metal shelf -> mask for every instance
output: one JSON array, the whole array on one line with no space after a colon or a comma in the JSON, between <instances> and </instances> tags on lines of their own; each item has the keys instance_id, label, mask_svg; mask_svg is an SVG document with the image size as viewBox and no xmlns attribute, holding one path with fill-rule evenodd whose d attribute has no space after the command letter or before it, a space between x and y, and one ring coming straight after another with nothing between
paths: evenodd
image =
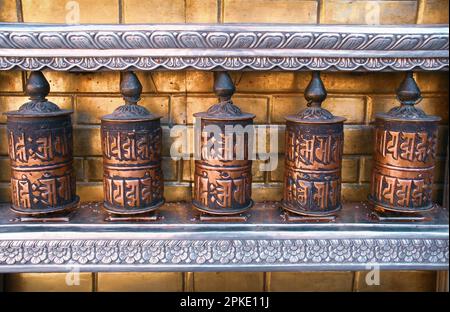
<instances>
[{"instance_id":1,"label":"metal shelf","mask_svg":"<svg viewBox=\"0 0 450 312\"><path fill-rule=\"evenodd\" d=\"M5 204L0 207L0 272L44 272L67 271L76 267L81 271L265 271L358 270L370 269L377 264L382 269L401 269L447 270L449 258L449 230L447 210L437 207L432 214L433 221L410 223L382 223L374 221L369 217L370 212L365 203L346 203L334 223L295 223L286 221L276 202L257 203L252 209L247 222L201 222L188 203L167 203L159 212L160 220L151 222L107 222L105 214L98 203L83 204L68 223L26 223L13 221L15 217Z\"/></svg>"},{"instance_id":2,"label":"metal shelf","mask_svg":"<svg viewBox=\"0 0 450 312\"><path fill-rule=\"evenodd\" d=\"M48 69L62 71L133 70L153 70L157 69L174 70L188 69L207 70L219 69L232 70L285 70L392 71L422 70L426 71L449 70L449 25L405 25L399 26L321 25L255 24L160 24L138 25L83 25L0 23L0 71L13 69L32 70Z\"/></svg>"}]
</instances>

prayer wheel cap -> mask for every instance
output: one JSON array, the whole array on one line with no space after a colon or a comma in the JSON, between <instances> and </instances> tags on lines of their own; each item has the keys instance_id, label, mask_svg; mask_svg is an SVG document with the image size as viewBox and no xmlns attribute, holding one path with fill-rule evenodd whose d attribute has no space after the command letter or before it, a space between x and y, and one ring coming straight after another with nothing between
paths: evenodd
<instances>
[{"instance_id":1,"label":"prayer wheel cap","mask_svg":"<svg viewBox=\"0 0 450 312\"><path fill-rule=\"evenodd\" d=\"M47 100L46 97L50 91L50 87L45 77L40 70L31 73L27 81L26 88L26 93L29 97L30 101L24 104L17 110L3 113L8 116L29 117L33 118L38 117L48 117L65 115L72 114L73 110L62 110L54 103Z\"/></svg>"}]
</instances>

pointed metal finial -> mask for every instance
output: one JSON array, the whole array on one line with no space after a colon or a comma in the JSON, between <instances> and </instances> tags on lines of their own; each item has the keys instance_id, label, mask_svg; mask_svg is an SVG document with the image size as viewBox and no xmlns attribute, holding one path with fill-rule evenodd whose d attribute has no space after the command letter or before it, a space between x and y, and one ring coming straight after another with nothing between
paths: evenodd
<instances>
[{"instance_id":1,"label":"pointed metal finial","mask_svg":"<svg viewBox=\"0 0 450 312\"><path fill-rule=\"evenodd\" d=\"M235 91L235 87L232 80L230 76L227 72L221 71L219 72L215 72L214 75L214 91L215 93L219 98L221 102L230 100Z\"/></svg>"},{"instance_id":2,"label":"pointed metal finial","mask_svg":"<svg viewBox=\"0 0 450 312\"><path fill-rule=\"evenodd\" d=\"M48 95L50 91L50 87L48 82L45 77L42 73L41 71L32 71L27 81L26 86L26 94L30 96L30 100L40 101L44 100L47 95Z\"/></svg>"},{"instance_id":3,"label":"pointed metal finial","mask_svg":"<svg viewBox=\"0 0 450 312\"><path fill-rule=\"evenodd\" d=\"M420 99L421 101L421 93L419 88L415 80L414 79L413 74L412 72L408 72L397 90L397 97L399 101L400 101L402 105L412 105L416 104Z\"/></svg>"},{"instance_id":4,"label":"pointed metal finial","mask_svg":"<svg viewBox=\"0 0 450 312\"><path fill-rule=\"evenodd\" d=\"M327 93L323 83L320 77L320 73L316 71L312 73L312 78L309 84L306 89L304 94L305 98L308 102L308 106L311 107L320 107L322 102L326 99Z\"/></svg>"},{"instance_id":5,"label":"pointed metal finial","mask_svg":"<svg viewBox=\"0 0 450 312\"><path fill-rule=\"evenodd\" d=\"M140 99L142 90L142 85L137 77L134 72L128 71L130 72L124 72L121 78L120 88L121 92L126 104L131 105L136 105Z\"/></svg>"}]
</instances>

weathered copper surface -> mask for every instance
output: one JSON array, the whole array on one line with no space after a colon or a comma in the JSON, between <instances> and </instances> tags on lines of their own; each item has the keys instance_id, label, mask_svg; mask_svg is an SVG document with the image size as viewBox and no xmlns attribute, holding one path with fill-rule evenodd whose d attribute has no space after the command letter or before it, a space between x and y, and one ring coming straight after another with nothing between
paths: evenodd
<instances>
[{"instance_id":1,"label":"weathered copper surface","mask_svg":"<svg viewBox=\"0 0 450 312\"><path fill-rule=\"evenodd\" d=\"M313 72L312 79L305 92L305 97L308 102L308 107L299 114L286 117L286 143L284 189L284 195L281 207L291 212L311 216L322 216L332 214L341 209L341 166L343 147L343 126L344 118L334 116L328 111L321 107L321 102L325 100L327 94L318 72Z\"/></svg>"},{"instance_id":2,"label":"weathered copper surface","mask_svg":"<svg viewBox=\"0 0 450 312\"><path fill-rule=\"evenodd\" d=\"M201 140L200 145L200 159L195 159L194 186L193 206L197 209L210 214L225 215L241 213L249 209L253 204L251 197L251 189L252 177L251 173L252 163L248 153L250 141L248 133L227 135L225 127L241 127L252 126L255 115L242 112L231 100L235 89L230 77L226 72L217 72L215 78L214 89L219 98L219 103L210 107L207 112L195 113L195 117L200 119ZM220 148L215 148L209 143L214 142L214 134L206 130L208 126L217 126L220 131L220 137L217 143ZM240 152L244 153L242 157L237 157Z\"/></svg>"},{"instance_id":3,"label":"weathered copper surface","mask_svg":"<svg viewBox=\"0 0 450 312\"><path fill-rule=\"evenodd\" d=\"M27 82L26 91L30 97L30 101L21 106L17 111L7 112L7 130L11 168L12 210L21 215L38 216L69 210L77 206L79 199L76 195L76 179L73 167L73 157L72 152L73 144L71 118L72 111L62 110L55 104L45 98L51 88L41 72L32 72Z\"/></svg>"},{"instance_id":4,"label":"weathered copper surface","mask_svg":"<svg viewBox=\"0 0 450 312\"><path fill-rule=\"evenodd\" d=\"M125 101L125 105L120 106L111 114L102 117L101 128L101 134L104 168L103 182L104 186L104 208L112 214L139 214L155 210L164 203L163 193L164 189L163 176L161 165L161 150L162 130L160 124L160 117L153 115L144 107L137 105L143 87L133 72L125 72L121 84L121 91Z\"/></svg>"},{"instance_id":5,"label":"weathered copper surface","mask_svg":"<svg viewBox=\"0 0 450 312\"><path fill-rule=\"evenodd\" d=\"M375 131L374 164L372 174L370 201L374 204L375 209L410 213L433 209L433 204L431 198L436 151L439 117L426 115L423 111L414 106L421 98L420 91L411 73L409 72L396 93L401 105L392 109L388 113L376 114Z\"/></svg>"}]
</instances>

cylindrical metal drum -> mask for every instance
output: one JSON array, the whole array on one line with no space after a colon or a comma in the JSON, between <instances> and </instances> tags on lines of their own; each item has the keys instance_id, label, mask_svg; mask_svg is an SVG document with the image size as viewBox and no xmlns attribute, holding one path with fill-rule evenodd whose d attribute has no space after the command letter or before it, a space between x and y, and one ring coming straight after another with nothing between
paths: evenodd
<instances>
[{"instance_id":1,"label":"cylindrical metal drum","mask_svg":"<svg viewBox=\"0 0 450 312\"><path fill-rule=\"evenodd\" d=\"M286 210L294 213L311 216L323 216L333 214L341 208L340 192L341 188L341 167L343 147L343 124L345 118L333 116L330 112L320 107L321 103L326 97L326 91L318 73L314 72L313 77L305 93L305 97L308 101L308 107L302 112L296 115L287 116L285 143L285 161L284 194L281 206Z\"/></svg>"},{"instance_id":2,"label":"cylindrical metal drum","mask_svg":"<svg viewBox=\"0 0 450 312\"><path fill-rule=\"evenodd\" d=\"M398 96L401 106L393 108L389 112L376 115L375 128L374 164L372 172L371 191L369 198L376 210L382 210L411 213L429 210L433 205L431 197L436 151L439 117L427 115L421 110L413 106L420 98L420 92L410 72L398 89Z\"/></svg>"},{"instance_id":3,"label":"cylindrical metal drum","mask_svg":"<svg viewBox=\"0 0 450 312\"><path fill-rule=\"evenodd\" d=\"M164 190L163 175L161 167L161 156L162 130L160 124L160 117L154 116L145 108L136 104L140 97L142 87L134 73L129 72L124 74L121 84L121 88L126 104L119 107L111 114L102 117L101 126L101 134L104 170L103 182L104 186L104 209L113 214L127 215L140 214L155 210L164 203L163 194Z\"/></svg>"},{"instance_id":4,"label":"cylindrical metal drum","mask_svg":"<svg viewBox=\"0 0 450 312\"><path fill-rule=\"evenodd\" d=\"M72 111L62 110L55 104L46 100L45 96L49 93L49 85L41 72L32 72L27 82L26 90L30 98L30 102L25 103L16 111L7 112L7 132L11 165L12 210L21 215L37 216L72 210L80 202L76 192L76 177L73 168L73 157L72 153L73 145L71 118Z\"/></svg>"},{"instance_id":5,"label":"cylindrical metal drum","mask_svg":"<svg viewBox=\"0 0 450 312\"><path fill-rule=\"evenodd\" d=\"M201 137L198 155L200 159L195 159L194 186L193 206L200 211L217 215L226 215L242 213L252 207L253 202L251 198L252 168L252 161L249 153L253 141L252 132L253 119L255 115L241 112L239 108L232 103L231 97L235 90L231 80L227 73L220 72L216 74L215 85L215 91L221 102L210 107L208 111L194 114L196 118L200 120L200 127Z\"/></svg>"}]
</instances>

